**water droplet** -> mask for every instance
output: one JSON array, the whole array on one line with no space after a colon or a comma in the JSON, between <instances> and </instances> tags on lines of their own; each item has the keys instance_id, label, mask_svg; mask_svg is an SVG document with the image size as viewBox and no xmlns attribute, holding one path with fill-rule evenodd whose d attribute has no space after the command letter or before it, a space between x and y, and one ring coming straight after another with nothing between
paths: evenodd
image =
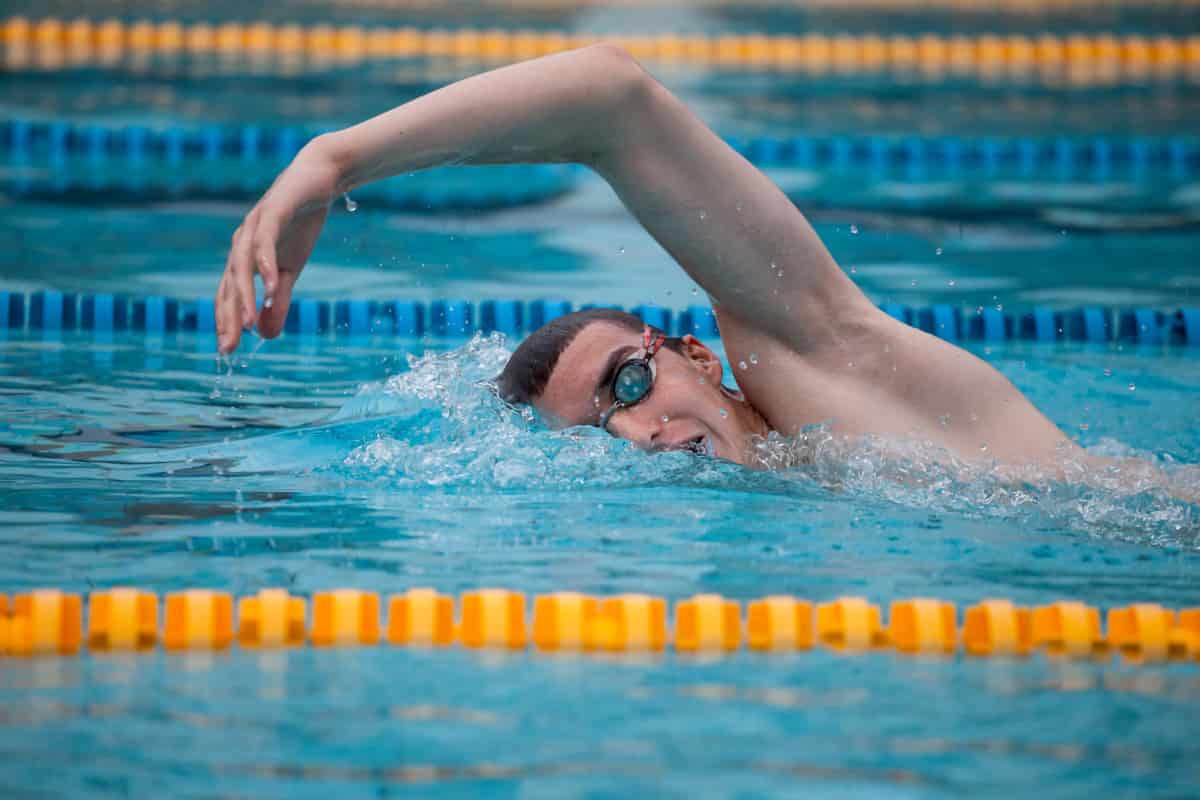
<instances>
[{"instance_id":1,"label":"water droplet","mask_svg":"<svg viewBox=\"0 0 1200 800\"><path fill-rule=\"evenodd\" d=\"M599 395L595 395L593 398L593 403L595 407L599 407L601 402L600 397Z\"/></svg>"},{"instance_id":2,"label":"water droplet","mask_svg":"<svg viewBox=\"0 0 1200 800\"><path fill-rule=\"evenodd\" d=\"M698 218L702 221L706 219L707 217L707 212L704 210L700 210L698 213Z\"/></svg>"},{"instance_id":3,"label":"water droplet","mask_svg":"<svg viewBox=\"0 0 1200 800\"><path fill-rule=\"evenodd\" d=\"M698 288L693 287L691 290L691 294L695 297L698 293Z\"/></svg>"},{"instance_id":4,"label":"water droplet","mask_svg":"<svg viewBox=\"0 0 1200 800\"><path fill-rule=\"evenodd\" d=\"M343 197L346 210L352 213L358 211L358 203L351 198L348 193L344 193Z\"/></svg>"},{"instance_id":5,"label":"water droplet","mask_svg":"<svg viewBox=\"0 0 1200 800\"><path fill-rule=\"evenodd\" d=\"M935 255L939 256L943 255L943 248L939 247L935 249Z\"/></svg>"},{"instance_id":6,"label":"water droplet","mask_svg":"<svg viewBox=\"0 0 1200 800\"><path fill-rule=\"evenodd\" d=\"M736 212L741 213L743 209L743 203L740 201L736 203Z\"/></svg>"},{"instance_id":7,"label":"water droplet","mask_svg":"<svg viewBox=\"0 0 1200 800\"><path fill-rule=\"evenodd\" d=\"M664 414L663 416L662 414L661 420L663 423L667 423L671 420L670 419L668 415Z\"/></svg>"},{"instance_id":8,"label":"water droplet","mask_svg":"<svg viewBox=\"0 0 1200 800\"><path fill-rule=\"evenodd\" d=\"M618 249L618 254L624 254L625 252L625 247L623 246L619 246Z\"/></svg>"},{"instance_id":9,"label":"water droplet","mask_svg":"<svg viewBox=\"0 0 1200 800\"><path fill-rule=\"evenodd\" d=\"M950 280L949 280L947 285L950 287L955 287L956 285L956 280L952 279Z\"/></svg>"},{"instance_id":10,"label":"water droplet","mask_svg":"<svg viewBox=\"0 0 1200 800\"><path fill-rule=\"evenodd\" d=\"M1112 369L1110 368L1105 368L1103 371L1103 375L1106 377L1111 377L1112 375Z\"/></svg>"},{"instance_id":11,"label":"water droplet","mask_svg":"<svg viewBox=\"0 0 1200 800\"><path fill-rule=\"evenodd\" d=\"M969 415L970 422L974 423L978 422L979 418L977 414L973 412Z\"/></svg>"},{"instance_id":12,"label":"water droplet","mask_svg":"<svg viewBox=\"0 0 1200 800\"><path fill-rule=\"evenodd\" d=\"M743 370L747 369L747 365L746 361L742 360L738 363L739 368Z\"/></svg>"},{"instance_id":13,"label":"water droplet","mask_svg":"<svg viewBox=\"0 0 1200 800\"><path fill-rule=\"evenodd\" d=\"M980 447L980 451L984 453L988 452L988 446L986 443L982 443Z\"/></svg>"},{"instance_id":14,"label":"water droplet","mask_svg":"<svg viewBox=\"0 0 1200 800\"><path fill-rule=\"evenodd\" d=\"M849 270L851 274L857 274L857 268L852 266Z\"/></svg>"},{"instance_id":15,"label":"water droplet","mask_svg":"<svg viewBox=\"0 0 1200 800\"><path fill-rule=\"evenodd\" d=\"M700 385L705 385L706 383L706 379L704 376L700 376L696 382Z\"/></svg>"},{"instance_id":16,"label":"water droplet","mask_svg":"<svg viewBox=\"0 0 1200 800\"><path fill-rule=\"evenodd\" d=\"M1089 428L1089 424L1085 422L1083 423L1079 423L1078 428L1079 426L1079 430L1083 431L1087 431Z\"/></svg>"},{"instance_id":17,"label":"water droplet","mask_svg":"<svg viewBox=\"0 0 1200 800\"><path fill-rule=\"evenodd\" d=\"M1131 392L1136 390L1136 384L1134 383L1130 383L1128 387Z\"/></svg>"},{"instance_id":18,"label":"water droplet","mask_svg":"<svg viewBox=\"0 0 1200 800\"><path fill-rule=\"evenodd\" d=\"M847 363L848 368L853 368L854 366L854 362L852 361L848 362Z\"/></svg>"},{"instance_id":19,"label":"water droplet","mask_svg":"<svg viewBox=\"0 0 1200 800\"><path fill-rule=\"evenodd\" d=\"M913 278L910 282L910 286L915 287L917 286L917 280Z\"/></svg>"},{"instance_id":20,"label":"water droplet","mask_svg":"<svg viewBox=\"0 0 1200 800\"><path fill-rule=\"evenodd\" d=\"M728 411L724 408L719 409L719 413L722 418L726 418L728 415Z\"/></svg>"},{"instance_id":21,"label":"water droplet","mask_svg":"<svg viewBox=\"0 0 1200 800\"><path fill-rule=\"evenodd\" d=\"M944 414L940 415L938 419L941 426L945 427L949 425L952 419L951 414Z\"/></svg>"},{"instance_id":22,"label":"water droplet","mask_svg":"<svg viewBox=\"0 0 1200 800\"><path fill-rule=\"evenodd\" d=\"M779 270L777 273L777 277L782 278L784 274L784 272L783 270Z\"/></svg>"},{"instance_id":23,"label":"water droplet","mask_svg":"<svg viewBox=\"0 0 1200 800\"><path fill-rule=\"evenodd\" d=\"M758 364L758 358L755 353L751 353L749 356L749 360L751 364Z\"/></svg>"},{"instance_id":24,"label":"water droplet","mask_svg":"<svg viewBox=\"0 0 1200 800\"><path fill-rule=\"evenodd\" d=\"M850 232L852 235L856 235L859 233L859 229L857 225L851 223L850 228Z\"/></svg>"},{"instance_id":25,"label":"water droplet","mask_svg":"<svg viewBox=\"0 0 1200 800\"><path fill-rule=\"evenodd\" d=\"M777 270L777 265L775 261L771 261L769 264L769 268L772 272Z\"/></svg>"}]
</instances>

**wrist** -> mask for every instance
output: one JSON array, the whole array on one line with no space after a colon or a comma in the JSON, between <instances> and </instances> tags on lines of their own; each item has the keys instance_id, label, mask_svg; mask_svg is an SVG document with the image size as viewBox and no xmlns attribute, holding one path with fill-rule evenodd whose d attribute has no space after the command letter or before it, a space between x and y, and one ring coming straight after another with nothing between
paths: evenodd
<instances>
[{"instance_id":1,"label":"wrist","mask_svg":"<svg viewBox=\"0 0 1200 800\"><path fill-rule=\"evenodd\" d=\"M300 150L294 162L305 170L323 175L331 193L331 199L353 187L352 168L350 157L339 138L340 132L322 134L313 138Z\"/></svg>"}]
</instances>

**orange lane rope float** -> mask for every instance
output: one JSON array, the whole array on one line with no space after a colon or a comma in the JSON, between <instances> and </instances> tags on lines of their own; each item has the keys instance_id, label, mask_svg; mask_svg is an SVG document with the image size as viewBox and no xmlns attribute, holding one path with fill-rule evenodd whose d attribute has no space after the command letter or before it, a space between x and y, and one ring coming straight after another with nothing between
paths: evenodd
<instances>
[{"instance_id":1,"label":"orange lane rope float","mask_svg":"<svg viewBox=\"0 0 1200 800\"><path fill-rule=\"evenodd\" d=\"M926 597L891 602L885 622L880 607L860 597L844 597L818 604L790 596L772 595L743 604L716 594L701 594L675 602L672 628L668 625L666 599L637 593L600 598L575 592L555 592L534 597L531 629L527 627L527 602L524 593L497 588L465 592L459 600L430 588L414 588L381 602L379 594L353 588L316 593L309 602L282 589L265 589L236 603L230 594L205 588L168 593L160 628L159 599L154 593L125 587L93 592L87 600L86 637L83 597L51 588L0 597L0 654L12 656L74 655L82 651L145 651L160 645L170 651L220 651L235 643L244 648L391 646L444 647L457 644L472 648L585 652L657 652L671 648L680 653L715 656L747 648L754 651L797 652L818 646L845 653L888 649L921 656L1023 657L1038 652L1054 658L1098 660L1119 654L1131 663L1200 660L1200 607L1175 611L1150 602L1102 611L1077 601L1060 601L1030 609L1018 607L1006 599L987 599L964 610L961 624L954 604Z\"/></svg>"},{"instance_id":2,"label":"orange lane rope float","mask_svg":"<svg viewBox=\"0 0 1200 800\"><path fill-rule=\"evenodd\" d=\"M846 74L892 71L913 72L929 77L978 75L987 79L1049 73L1061 74L1066 83L1088 84L1195 76L1200 72L1200 35L1077 33L942 35L809 34L801 35L721 34L594 35L552 31L453 28L378 27L227 22L216 24L203 22L102 20L10 17L0 24L5 63L11 67L35 65L45 68L119 61L124 55L191 56L210 54L240 57L355 61L409 57L455 58L491 62L522 60L605 41L620 44L641 60L714 66Z\"/></svg>"}]
</instances>

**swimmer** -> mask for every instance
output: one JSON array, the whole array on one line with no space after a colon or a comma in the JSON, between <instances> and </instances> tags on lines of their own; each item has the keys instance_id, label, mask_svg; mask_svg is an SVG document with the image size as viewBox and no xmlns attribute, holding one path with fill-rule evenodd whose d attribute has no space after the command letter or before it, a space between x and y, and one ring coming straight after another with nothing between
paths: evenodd
<instances>
[{"instance_id":1,"label":"swimmer","mask_svg":"<svg viewBox=\"0 0 1200 800\"><path fill-rule=\"evenodd\" d=\"M498 390L510 403L531 404L554 426L594 425L649 450L689 450L749 464L751 443L773 431L789 437L818 422L842 436L919 437L969 463L1044 464L1081 451L992 366L954 345L895 320L875 307L841 270L802 214L774 183L721 140L620 47L602 44L504 67L454 83L352 127L317 137L305 146L245 218L236 232L216 298L216 324L222 353L236 349L242 330L255 326L268 339L282 330L292 292L336 197L372 180L445 164L572 162L586 165L605 179L636 218L710 297L740 392L726 388L720 359L696 336L669 338L622 311L587 310L554 319L522 341L498 379ZM255 275L263 282L262 310L256 306Z\"/></svg>"}]
</instances>

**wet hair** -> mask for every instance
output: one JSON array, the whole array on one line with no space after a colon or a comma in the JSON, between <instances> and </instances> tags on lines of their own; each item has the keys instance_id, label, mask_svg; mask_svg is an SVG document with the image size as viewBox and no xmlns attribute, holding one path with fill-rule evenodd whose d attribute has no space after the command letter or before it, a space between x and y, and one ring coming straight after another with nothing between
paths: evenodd
<instances>
[{"instance_id":1,"label":"wet hair","mask_svg":"<svg viewBox=\"0 0 1200 800\"><path fill-rule=\"evenodd\" d=\"M555 318L527 336L510 358L504 369L496 379L497 392L506 402L516 405L530 404L542 394L560 357L581 330L594 323L604 322L640 335L645 327L643 321L632 314L614 309L597 308L579 311ZM682 339L669 336L663 346L683 354Z\"/></svg>"}]
</instances>

